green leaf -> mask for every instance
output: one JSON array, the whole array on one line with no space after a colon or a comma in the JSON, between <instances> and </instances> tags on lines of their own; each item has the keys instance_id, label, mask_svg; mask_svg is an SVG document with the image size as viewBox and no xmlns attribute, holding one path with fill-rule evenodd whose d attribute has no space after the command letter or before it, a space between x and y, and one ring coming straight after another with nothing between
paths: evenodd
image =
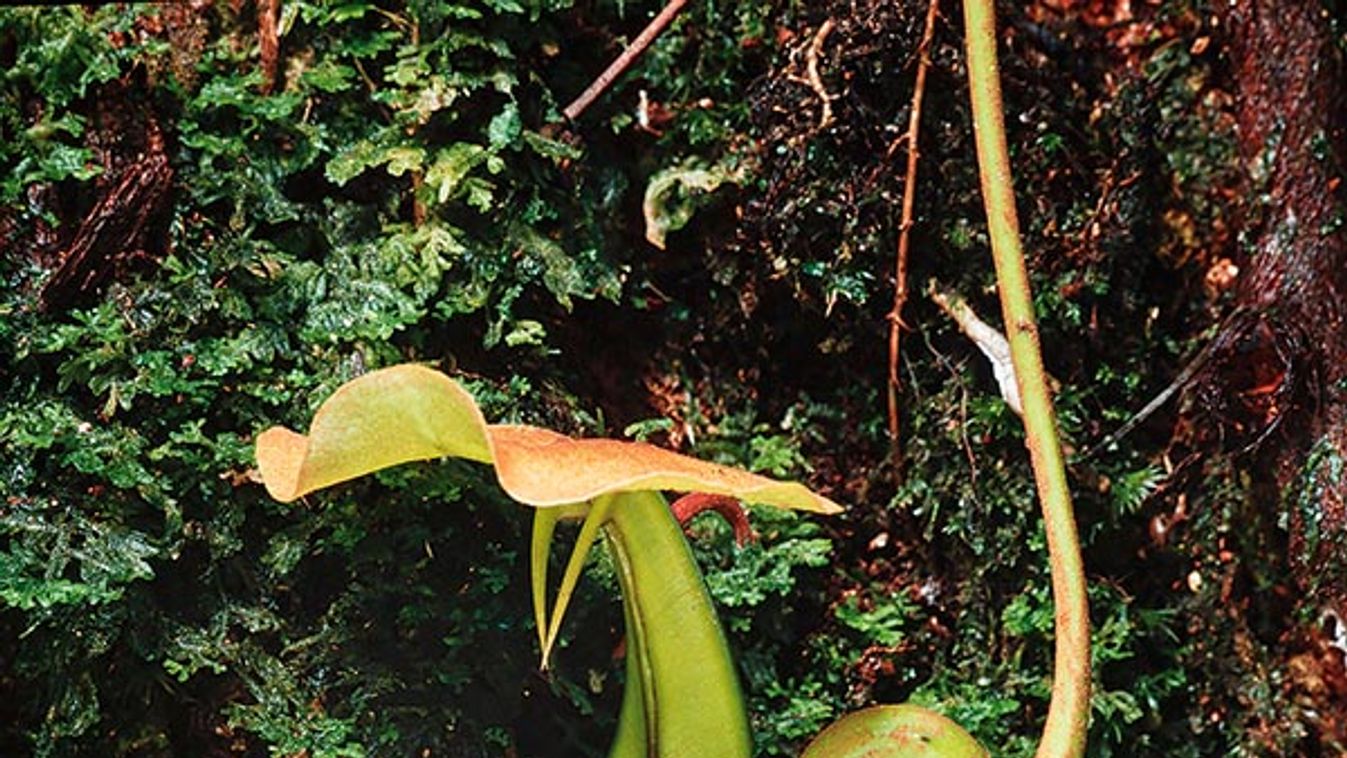
<instances>
[{"instance_id":1,"label":"green leaf","mask_svg":"<svg viewBox=\"0 0 1347 758\"><path fill-rule=\"evenodd\" d=\"M462 182L466 192L465 203L483 213L489 212L492 207L494 195L494 186L490 181L477 177L469 177Z\"/></svg>"},{"instance_id":2,"label":"green leaf","mask_svg":"<svg viewBox=\"0 0 1347 758\"><path fill-rule=\"evenodd\" d=\"M405 55L395 63L386 68L385 75L389 81L405 88L421 82L432 72L425 59L425 53ZM404 50L415 50L415 48L404 48Z\"/></svg>"},{"instance_id":3,"label":"green leaf","mask_svg":"<svg viewBox=\"0 0 1347 758\"><path fill-rule=\"evenodd\" d=\"M561 513L561 508L535 509L531 537L531 596L540 651L547 651L548 614L546 606L548 569L553 536Z\"/></svg>"},{"instance_id":4,"label":"green leaf","mask_svg":"<svg viewBox=\"0 0 1347 758\"><path fill-rule=\"evenodd\" d=\"M521 132L524 141L530 149L540 156L554 160L576 160L583 156L583 151L579 148L558 140L546 137L536 131L525 130Z\"/></svg>"},{"instance_id":5,"label":"green leaf","mask_svg":"<svg viewBox=\"0 0 1347 758\"><path fill-rule=\"evenodd\" d=\"M499 13L507 13L520 14L524 13L524 7L519 4L516 0L486 0L485 4L493 10Z\"/></svg>"},{"instance_id":6,"label":"green leaf","mask_svg":"<svg viewBox=\"0 0 1347 758\"><path fill-rule=\"evenodd\" d=\"M352 87L356 76L355 69L328 59L322 61L303 72L301 79L307 86L325 93L333 94L345 91Z\"/></svg>"},{"instance_id":7,"label":"green leaf","mask_svg":"<svg viewBox=\"0 0 1347 758\"><path fill-rule=\"evenodd\" d=\"M1139 469L1116 477L1111 490L1112 498L1118 513L1125 515L1134 515L1165 479L1166 475L1161 468L1151 464Z\"/></svg>"},{"instance_id":8,"label":"green leaf","mask_svg":"<svg viewBox=\"0 0 1347 758\"><path fill-rule=\"evenodd\" d=\"M325 174L328 179L338 185L342 186L369 168L379 164L385 155L370 140L362 140L357 142L327 163L325 167Z\"/></svg>"},{"instance_id":9,"label":"green leaf","mask_svg":"<svg viewBox=\"0 0 1347 758\"><path fill-rule=\"evenodd\" d=\"M409 365L371 373L344 385L323 404L314 418L307 437L276 426L258 436L257 457L269 494L286 503L308 492L409 461L451 456L486 462L492 459L485 423L473 399L460 386L442 374L423 367Z\"/></svg>"},{"instance_id":10,"label":"green leaf","mask_svg":"<svg viewBox=\"0 0 1347 758\"><path fill-rule=\"evenodd\" d=\"M69 178L85 181L102 173L102 167L93 162L92 151L86 148L69 146L64 144L55 144L42 162L41 176L33 180L60 181Z\"/></svg>"},{"instance_id":11,"label":"green leaf","mask_svg":"<svg viewBox=\"0 0 1347 758\"><path fill-rule=\"evenodd\" d=\"M546 330L543 324L537 321L525 319L515 323L511 331L504 336L505 345L512 347L525 346L542 346L546 337Z\"/></svg>"},{"instance_id":12,"label":"green leaf","mask_svg":"<svg viewBox=\"0 0 1347 758\"><path fill-rule=\"evenodd\" d=\"M579 535L565 569L555 605L549 620L542 647L542 668L547 669L551 650L556 642L564 616L579 580L581 571L603 524L608 520L616 495L604 495L594 500L584 518Z\"/></svg>"},{"instance_id":13,"label":"green leaf","mask_svg":"<svg viewBox=\"0 0 1347 758\"><path fill-rule=\"evenodd\" d=\"M425 183L435 189L438 203L443 204L451 198L472 169L484 161L488 154L486 148L472 143L458 142L438 152L425 174Z\"/></svg>"},{"instance_id":14,"label":"green leaf","mask_svg":"<svg viewBox=\"0 0 1347 758\"><path fill-rule=\"evenodd\" d=\"M734 564L728 568L709 575L707 579L708 588L718 605L725 607L752 607L761 604L769 595L788 596L796 583L792 571L798 567L819 567L827 565L832 545L827 539L790 539L766 548L752 542L736 552Z\"/></svg>"},{"instance_id":15,"label":"green leaf","mask_svg":"<svg viewBox=\"0 0 1347 758\"><path fill-rule=\"evenodd\" d=\"M491 147L498 150L511 145L518 139L522 131L522 123L517 105L510 103L490 121L487 130L488 141Z\"/></svg>"},{"instance_id":16,"label":"green leaf","mask_svg":"<svg viewBox=\"0 0 1347 758\"><path fill-rule=\"evenodd\" d=\"M368 11L374 7L371 3L361 2L351 2L349 3L343 3L331 8L329 12L329 18L331 22L338 23L342 23L353 20L357 20L364 17Z\"/></svg>"},{"instance_id":17,"label":"green leaf","mask_svg":"<svg viewBox=\"0 0 1347 758\"><path fill-rule=\"evenodd\" d=\"M542 263L543 284L562 306L569 310L572 306L572 296L586 297L590 294L589 284L582 269L561 244L537 232L534 228L520 224L514 227L514 242L535 261Z\"/></svg>"},{"instance_id":18,"label":"green leaf","mask_svg":"<svg viewBox=\"0 0 1347 758\"><path fill-rule=\"evenodd\" d=\"M398 146L385 149L380 158L380 162L387 161L387 172L394 176L400 176L405 173L419 171L424 163L425 159L425 151L418 147Z\"/></svg>"}]
</instances>

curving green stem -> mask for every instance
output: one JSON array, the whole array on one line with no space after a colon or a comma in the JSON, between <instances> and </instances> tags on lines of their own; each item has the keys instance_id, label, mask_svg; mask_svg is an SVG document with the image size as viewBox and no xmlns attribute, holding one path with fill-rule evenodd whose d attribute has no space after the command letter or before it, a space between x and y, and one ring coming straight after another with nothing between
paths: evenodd
<instances>
[{"instance_id":1,"label":"curving green stem","mask_svg":"<svg viewBox=\"0 0 1347 758\"><path fill-rule=\"evenodd\" d=\"M1003 119L997 57L993 0L967 0L963 3L971 97L980 176L1007 335L1022 402L1026 439L1042 505L1050 559L1055 610L1055 657L1052 696L1044 732L1036 755L1040 758L1074 758L1084 755L1088 727L1090 688L1089 616L1084 570L1051 398L1046 380L1025 263L1021 247Z\"/></svg>"},{"instance_id":2,"label":"curving green stem","mask_svg":"<svg viewBox=\"0 0 1347 758\"><path fill-rule=\"evenodd\" d=\"M622 589L626 622L627 678L617 735L609 755L613 758L746 758L751 755L751 737L735 667L710 598L683 533L661 494L647 491L617 494L605 530Z\"/></svg>"}]
</instances>

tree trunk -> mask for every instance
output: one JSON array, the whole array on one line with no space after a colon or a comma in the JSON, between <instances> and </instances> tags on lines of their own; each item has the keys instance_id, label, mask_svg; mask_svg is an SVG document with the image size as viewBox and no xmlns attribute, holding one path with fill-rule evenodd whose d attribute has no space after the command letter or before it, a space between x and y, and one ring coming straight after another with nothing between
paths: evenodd
<instances>
[{"instance_id":1,"label":"tree trunk","mask_svg":"<svg viewBox=\"0 0 1347 758\"><path fill-rule=\"evenodd\" d=\"M1249 182L1237 313L1219 339L1219 353L1195 399L1219 417L1222 437L1252 451L1254 470L1283 510L1289 530L1290 561L1311 610L1330 610L1347 620L1347 480L1343 477L1347 452L1347 240L1341 182L1344 151L1343 119L1347 112L1341 55L1334 45L1328 12L1317 2L1294 0L1244 0L1214 4L1224 34L1236 96L1240 151Z\"/></svg>"}]
</instances>

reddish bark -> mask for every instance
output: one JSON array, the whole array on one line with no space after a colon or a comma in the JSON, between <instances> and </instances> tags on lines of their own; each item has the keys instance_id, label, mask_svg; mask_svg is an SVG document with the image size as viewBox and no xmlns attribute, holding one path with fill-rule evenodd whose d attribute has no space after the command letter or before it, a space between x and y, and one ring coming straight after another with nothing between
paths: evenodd
<instances>
[{"instance_id":1,"label":"reddish bark","mask_svg":"<svg viewBox=\"0 0 1347 758\"><path fill-rule=\"evenodd\" d=\"M279 59L278 17L279 13L279 0L258 0L256 11L260 52L260 66L262 77L261 90L262 94L269 94L273 89L275 84Z\"/></svg>"},{"instance_id":2,"label":"reddish bark","mask_svg":"<svg viewBox=\"0 0 1347 758\"><path fill-rule=\"evenodd\" d=\"M1343 65L1327 18L1319 3L1290 0L1244 0L1216 3L1236 95L1241 158L1248 175L1248 205L1243 225L1249 242L1236 295L1240 310L1218 342L1220 349L1196 398L1219 417L1221 434L1255 450L1253 460L1272 507L1285 508L1290 534L1290 560L1310 609L1331 609L1340 616L1347 608L1347 475L1343 461L1347 460L1347 251L1341 181L1347 96Z\"/></svg>"}]
</instances>

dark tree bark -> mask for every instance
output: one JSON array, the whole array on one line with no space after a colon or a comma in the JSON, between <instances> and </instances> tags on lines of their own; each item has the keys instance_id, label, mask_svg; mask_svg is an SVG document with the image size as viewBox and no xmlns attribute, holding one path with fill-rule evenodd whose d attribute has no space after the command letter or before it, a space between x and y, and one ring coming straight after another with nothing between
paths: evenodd
<instances>
[{"instance_id":1,"label":"dark tree bark","mask_svg":"<svg viewBox=\"0 0 1347 758\"><path fill-rule=\"evenodd\" d=\"M107 284L138 262L155 259L165 246L167 213L171 205L174 172L167 153L166 136L152 107L135 93L144 90L143 70L103 86L94 105L94 124L88 138L105 171L95 183L96 201L78 220L66 220L75 227L73 233L59 249L55 271L42 288L40 299L43 310L58 311L88 303Z\"/></svg>"},{"instance_id":2,"label":"dark tree bark","mask_svg":"<svg viewBox=\"0 0 1347 758\"><path fill-rule=\"evenodd\" d=\"M161 212L171 184L173 172L161 145L158 149L147 153L124 170L117 182L105 192L81 223L72 241L62 255L60 266L42 289L41 302L44 309L61 309L86 301L125 264L146 255L146 230L153 226L152 219Z\"/></svg>"},{"instance_id":3,"label":"dark tree bark","mask_svg":"<svg viewBox=\"0 0 1347 758\"><path fill-rule=\"evenodd\" d=\"M1297 0L1244 0L1213 4L1224 32L1236 101L1241 156L1249 178L1237 312L1219 341L1219 351L1194 399L1218 416L1225 443L1250 450L1273 506L1286 509L1291 563L1310 608L1332 610L1347 620L1347 418L1347 250L1342 181L1347 90L1341 56L1334 43L1329 15L1320 3Z\"/></svg>"}]
</instances>

